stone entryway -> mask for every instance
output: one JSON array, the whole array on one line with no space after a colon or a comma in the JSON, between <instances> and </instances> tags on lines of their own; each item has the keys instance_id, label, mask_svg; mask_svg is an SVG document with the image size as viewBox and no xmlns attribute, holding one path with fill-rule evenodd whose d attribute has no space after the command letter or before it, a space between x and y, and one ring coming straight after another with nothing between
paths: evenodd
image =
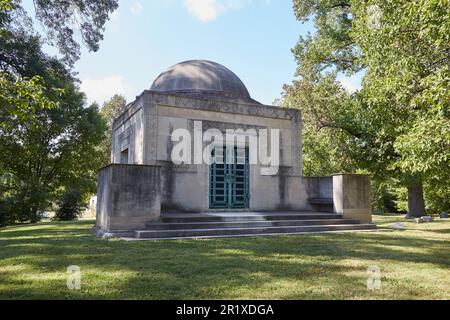
<instances>
[{"instance_id":1,"label":"stone entryway","mask_svg":"<svg viewBox=\"0 0 450 320\"><path fill-rule=\"evenodd\" d=\"M242 209L249 208L249 152L248 148L243 149L239 149L235 147L231 149L224 148L215 148L212 152L212 163L210 167L210 177L209 200L210 209Z\"/></svg>"}]
</instances>

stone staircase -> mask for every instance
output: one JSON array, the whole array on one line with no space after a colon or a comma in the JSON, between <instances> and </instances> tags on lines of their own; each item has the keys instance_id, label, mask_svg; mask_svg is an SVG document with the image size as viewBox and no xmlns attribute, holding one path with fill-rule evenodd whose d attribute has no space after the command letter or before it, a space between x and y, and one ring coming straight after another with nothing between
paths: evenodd
<instances>
[{"instance_id":1,"label":"stone staircase","mask_svg":"<svg viewBox=\"0 0 450 320\"><path fill-rule=\"evenodd\" d=\"M279 235L284 234L289 235L311 233L338 232L363 231L368 231L376 229L375 224L362 224L358 220L344 219L339 215L332 213L316 212L213 212L209 213L184 214L180 213L163 213L160 222L147 223L146 230L138 230L133 233L136 239L168 239L201 238L234 237Z\"/></svg>"}]
</instances>

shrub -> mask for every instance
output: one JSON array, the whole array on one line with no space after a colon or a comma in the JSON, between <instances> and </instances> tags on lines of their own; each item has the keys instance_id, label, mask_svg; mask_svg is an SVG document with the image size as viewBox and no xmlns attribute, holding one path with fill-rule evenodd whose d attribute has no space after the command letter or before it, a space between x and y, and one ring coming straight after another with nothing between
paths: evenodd
<instances>
[{"instance_id":1,"label":"shrub","mask_svg":"<svg viewBox=\"0 0 450 320\"><path fill-rule=\"evenodd\" d=\"M82 213L82 211L86 208L86 204L84 201L83 193L78 189L68 189L63 195L61 199L57 202L58 208L55 215L54 219L61 221L70 221L78 219Z\"/></svg>"},{"instance_id":2,"label":"shrub","mask_svg":"<svg viewBox=\"0 0 450 320\"><path fill-rule=\"evenodd\" d=\"M11 203L10 199L0 199L0 227L1 227L13 224L15 220L15 218L11 207Z\"/></svg>"}]
</instances>

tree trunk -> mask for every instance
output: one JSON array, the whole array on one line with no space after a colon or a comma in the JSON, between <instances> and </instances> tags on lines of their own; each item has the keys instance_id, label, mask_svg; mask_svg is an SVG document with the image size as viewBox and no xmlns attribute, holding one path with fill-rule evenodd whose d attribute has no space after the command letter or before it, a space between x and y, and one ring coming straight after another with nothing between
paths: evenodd
<instances>
[{"instance_id":1,"label":"tree trunk","mask_svg":"<svg viewBox=\"0 0 450 320\"><path fill-rule=\"evenodd\" d=\"M408 217L411 218L420 217L426 215L425 208L424 198L423 193L423 187L421 183L420 185L416 186L408 186Z\"/></svg>"}]
</instances>

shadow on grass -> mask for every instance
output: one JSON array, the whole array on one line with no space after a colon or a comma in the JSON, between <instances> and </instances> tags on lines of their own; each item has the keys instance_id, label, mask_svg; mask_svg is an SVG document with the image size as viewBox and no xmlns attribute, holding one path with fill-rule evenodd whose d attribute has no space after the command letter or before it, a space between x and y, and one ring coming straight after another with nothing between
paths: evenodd
<instances>
[{"instance_id":1,"label":"shadow on grass","mask_svg":"<svg viewBox=\"0 0 450 320\"><path fill-rule=\"evenodd\" d=\"M438 233L439 234L450 234L450 229L439 229L437 230L430 230L430 232Z\"/></svg>"},{"instance_id":2,"label":"shadow on grass","mask_svg":"<svg viewBox=\"0 0 450 320\"><path fill-rule=\"evenodd\" d=\"M0 298L153 298L157 299L220 298L342 298L366 295L367 266L385 261L392 263L422 263L445 269L450 268L448 253L448 240L415 238L387 232L267 237L204 240L154 241L127 242L116 240L104 241L89 234L93 221L80 221L75 223L45 223L27 227L0 229ZM65 288L66 268L71 265L81 266L83 279L83 290L70 292ZM355 263L343 263L354 259Z\"/></svg>"}]
</instances>

